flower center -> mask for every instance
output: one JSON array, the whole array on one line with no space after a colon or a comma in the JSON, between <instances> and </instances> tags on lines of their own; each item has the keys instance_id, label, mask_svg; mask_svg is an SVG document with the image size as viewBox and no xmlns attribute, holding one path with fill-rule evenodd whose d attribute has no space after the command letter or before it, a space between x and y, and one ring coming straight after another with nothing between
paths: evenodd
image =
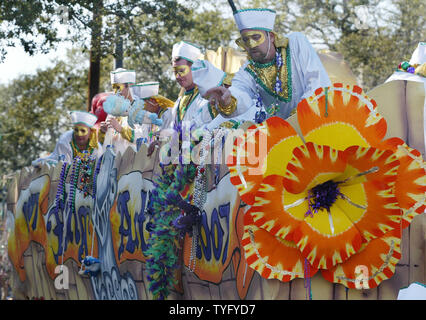
<instances>
[{"instance_id":1,"label":"flower center","mask_svg":"<svg viewBox=\"0 0 426 320\"><path fill-rule=\"evenodd\" d=\"M305 213L305 217L309 216L313 217L313 213L317 213L319 211L323 209L329 212L331 207L336 201L338 196L341 195L340 191L338 187L339 183L329 180L312 188L308 193L309 206L309 210Z\"/></svg>"}]
</instances>

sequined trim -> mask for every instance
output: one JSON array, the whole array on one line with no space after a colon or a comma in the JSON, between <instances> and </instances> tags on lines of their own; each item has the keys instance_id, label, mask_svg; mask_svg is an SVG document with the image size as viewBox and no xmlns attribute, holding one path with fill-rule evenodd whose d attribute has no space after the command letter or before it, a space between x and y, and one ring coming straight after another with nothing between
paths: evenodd
<instances>
[{"instance_id":1,"label":"sequined trim","mask_svg":"<svg viewBox=\"0 0 426 320\"><path fill-rule=\"evenodd\" d=\"M166 111L168 110L166 109L161 108L159 112L158 113L158 118L161 118L165 112Z\"/></svg>"},{"instance_id":2,"label":"sequined trim","mask_svg":"<svg viewBox=\"0 0 426 320\"><path fill-rule=\"evenodd\" d=\"M209 102L208 104L208 108L210 115L212 119L215 119L216 117L219 113L215 107L213 107Z\"/></svg>"},{"instance_id":3,"label":"sequined trim","mask_svg":"<svg viewBox=\"0 0 426 320\"><path fill-rule=\"evenodd\" d=\"M237 100L235 97L231 96L231 103L227 106L223 106L219 104L218 103L218 108L221 114L223 114L226 116L230 116L237 108Z\"/></svg>"},{"instance_id":4,"label":"sequined trim","mask_svg":"<svg viewBox=\"0 0 426 320\"><path fill-rule=\"evenodd\" d=\"M81 158L85 157L84 156L84 153L79 149L74 140L74 137L73 137L70 143L71 147L73 151L73 158L75 158L77 156ZM94 149L88 143L87 150L90 156L93 153ZM86 151L85 149L84 151Z\"/></svg>"},{"instance_id":5,"label":"sequined trim","mask_svg":"<svg viewBox=\"0 0 426 320\"><path fill-rule=\"evenodd\" d=\"M190 94L184 94L181 98L179 102L177 113L177 119L180 123L183 119L187 110L194 101L198 95L199 94L198 89L196 86Z\"/></svg>"},{"instance_id":6,"label":"sequined trim","mask_svg":"<svg viewBox=\"0 0 426 320\"><path fill-rule=\"evenodd\" d=\"M281 101L286 102L290 102L292 99L292 87L291 64L290 48L288 44L286 48L280 48L282 56L285 49L286 61L286 68L282 67L280 74L280 79L283 85L283 89L281 93L277 94L274 90L275 83L276 79L276 72L275 59L271 62L264 64L257 63L253 61L250 62L245 69L266 92L275 98Z\"/></svg>"},{"instance_id":7,"label":"sequined trim","mask_svg":"<svg viewBox=\"0 0 426 320\"><path fill-rule=\"evenodd\" d=\"M103 144L105 139L105 134L106 136L105 132L104 132L100 130L98 135L98 139L99 143Z\"/></svg>"},{"instance_id":8,"label":"sequined trim","mask_svg":"<svg viewBox=\"0 0 426 320\"><path fill-rule=\"evenodd\" d=\"M223 80L223 84L226 85L227 85L231 86L232 84L232 80L235 75L235 73L226 73L225 79Z\"/></svg>"},{"instance_id":9,"label":"sequined trim","mask_svg":"<svg viewBox=\"0 0 426 320\"><path fill-rule=\"evenodd\" d=\"M135 138L134 129L133 131L130 127L124 126L126 127L122 127L121 134L122 137L132 143L134 142L134 136Z\"/></svg>"}]
</instances>

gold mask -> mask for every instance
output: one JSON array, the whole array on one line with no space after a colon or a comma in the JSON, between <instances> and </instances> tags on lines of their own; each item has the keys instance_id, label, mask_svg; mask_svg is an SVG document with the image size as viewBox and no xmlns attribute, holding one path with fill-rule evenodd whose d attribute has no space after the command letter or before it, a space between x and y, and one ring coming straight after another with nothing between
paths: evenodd
<instances>
[{"instance_id":1,"label":"gold mask","mask_svg":"<svg viewBox=\"0 0 426 320\"><path fill-rule=\"evenodd\" d=\"M237 44L241 46L242 45L246 48L254 48L262 44L265 40L265 34L262 32L258 30L249 30L251 31L247 31L243 32L241 38L237 39Z\"/></svg>"},{"instance_id":2,"label":"gold mask","mask_svg":"<svg viewBox=\"0 0 426 320\"><path fill-rule=\"evenodd\" d=\"M118 92L124 91L123 90L125 86L123 83L116 83L112 85L112 89L113 89L115 95Z\"/></svg>"},{"instance_id":3,"label":"gold mask","mask_svg":"<svg viewBox=\"0 0 426 320\"><path fill-rule=\"evenodd\" d=\"M73 130L74 130L74 134L77 136L81 137L82 136L86 136L89 132L89 128L82 126L75 126Z\"/></svg>"},{"instance_id":4,"label":"gold mask","mask_svg":"<svg viewBox=\"0 0 426 320\"><path fill-rule=\"evenodd\" d=\"M187 65L178 65L180 66L175 66L173 67L173 71L176 77L178 74L181 77L183 77L189 74L190 71L190 67Z\"/></svg>"}]
</instances>

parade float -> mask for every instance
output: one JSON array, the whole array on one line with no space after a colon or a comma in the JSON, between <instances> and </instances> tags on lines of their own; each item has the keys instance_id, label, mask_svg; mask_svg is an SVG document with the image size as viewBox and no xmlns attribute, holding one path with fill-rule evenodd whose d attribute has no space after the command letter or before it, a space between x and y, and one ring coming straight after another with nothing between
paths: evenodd
<instances>
[{"instance_id":1,"label":"parade float","mask_svg":"<svg viewBox=\"0 0 426 320\"><path fill-rule=\"evenodd\" d=\"M231 148L222 147L219 157L212 157L212 162L203 166L203 185L202 213L196 234L185 234L174 274L175 281L166 299L259 299L301 300L396 299L400 289L414 282L425 283L425 197L426 193L424 123L425 91L423 82L397 79L365 92L358 86L355 78L340 55L330 52L318 52L333 84L330 88L318 88L312 96L299 102L296 114L285 120L274 116L261 124L243 123L237 135L227 135ZM148 158L146 145L142 145L136 153L131 147L122 154L108 148L100 159L24 168L10 181L7 202L8 214L13 224L8 243L8 253L13 266L11 285L15 299L122 299L149 300L155 297L146 263L150 257L148 245L152 218L149 213L155 177L162 173L158 151ZM219 48L216 52L207 50L205 58L224 71L234 73L242 64L246 56L232 49ZM197 180L180 191L182 196L195 198ZM265 153L258 153L262 141L267 143Z\"/></svg>"}]
</instances>

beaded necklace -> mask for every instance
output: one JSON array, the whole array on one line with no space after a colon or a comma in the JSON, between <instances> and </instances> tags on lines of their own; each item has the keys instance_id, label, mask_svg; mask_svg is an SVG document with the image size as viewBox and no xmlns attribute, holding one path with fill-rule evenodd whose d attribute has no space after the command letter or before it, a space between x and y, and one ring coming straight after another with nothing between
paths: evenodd
<instances>
[{"instance_id":1,"label":"beaded necklace","mask_svg":"<svg viewBox=\"0 0 426 320\"><path fill-rule=\"evenodd\" d=\"M56 209L56 213L58 213L59 207L59 201L63 201L62 202L65 200L64 195L64 181L67 174L68 173L67 168L67 164L65 161L62 166L59 180L57 188L56 196L55 201ZM69 166L68 169L69 171Z\"/></svg>"},{"instance_id":2,"label":"beaded necklace","mask_svg":"<svg viewBox=\"0 0 426 320\"><path fill-rule=\"evenodd\" d=\"M257 63L252 60L249 60L249 64L245 70L252 75L256 82L256 91L255 95L257 111L254 119L256 123L261 123L266 119L268 114L272 116L278 112L280 108L280 104L274 103L266 107L260 94L260 87L264 89L268 93L272 95L277 99L286 102L291 101L292 95L291 73L289 47L287 44L286 51L286 60L287 68L283 70L284 64L284 60L280 48L276 48L274 61L264 64ZM262 81L259 70L273 66L275 64L276 71L275 82L272 90ZM285 79L287 84L287 97L279 95L283 92L283 82L280 77L283 71L287 71L287 79Z\"/></svg>"},{"instance_id":3,"label":"beaded necklace","mask_svg":"<svg viewBox=\"0 0 426 320\"><path fill-rule=\"evenodd\" d=\"M74 162L70 181L70 200L68 204L70 209L70 214L76 213L75 212L75 201L77 185L80 170L81 164L81 160L78 156L74 158Z\"/></svg>"},{"instance_id":4,"label":"beaded necklace","mask_svg":"<svg viewBox=\"0 0 426 320\"><path fill-rule=\"evenodd\" d=\"M194 205L201 210L203 208L207 198L207 179L205 169L206 171L206 159L209 154L208 148L207 147L216 141L222 142L222 138L226 135L227 130L221 127L214 137L211 132L207 130L205 135L204 135L201 143L200 154L200 165L198 166L196 175L194 183ZM199 234L198 229L198 225L193 225L193 234L191 246L190 257L188 265L189 272L194 272L196 265L196 256L198 248ZM216 169L217 167L215 165L215 174L217 173Z\"/></svg>"},{"instance_id":5,"label":"beaded necklace","mask_svg":"<svg viewBox=\"0 0 426 320\"><path fill-rule=\"evenodd\" d=\"M421 65L419 64L415 64L411 65L409 62L405 61L404 61L400 63L397 68L396 71L401 72L405 72L413 74L424 77L426 77L426 69L425 64Z\"/></svg>"},{"instance_id":6,"label":"beaded necklace","mask_svg":"<svg viewBox=\"0 0 426 320\"><path fill-rule=\"evenodd\" d=\"M182 121L188 108L193 102L198 95L198 88L196 87L194 88L189 90L185 92L184 97L183 95L179 103L177 111L177 121L180 122Z\"/></svg>"},{"instance_id":7,"label":"beaded necklace","mask_svg":"<svg viewBox=\"0 0 426 320\"><path fill-rule=\"evenodd\" d=\"M308 259L305 258L304 265L304 287L306 292L305 293L305 298L308 300L312 300L312 296L311 279L311 267L309 262Z\"/></svg>"},{"instance_id":8,"label":"beaded necklace","mask_svg":"<svg viewBox=\"0 0 426 320\"><path fill-rule=\"evenodd\" d=\"M194 183L194 205L201 210L203 207L206 200L207 190L206 191L207 179L205 173L205 160L208 154L207 147L210 143L212 137L210 132L206 130L206 133L203 138L201 146L200 163L198 167ZM198 225L193 225L193 234L191 246L190 257L189 261L188 266L190 272L194 272L196 265L196 255L199 236Z\"/></svg>"},{"instance_id":9,"label":"beaded necklace","mask_svg":"<svg viewBox=\"0 0 426 320\"><path fill-rule=\"evenodd\" d=\"M89 155L88 151L84 150L86 151L83 151L83 156L81 159L81 163L80 167L81 171L81 174L78 181L77 188L81 191L83 192L84 197L87 197L93 189L93 185L90 185L93 183L92 178L92 174L94 170L95 159L94 157Z\"/></svg>"},{"instance_id":10,"label":"beaded necklace","mask_svg":"<svg viewBox=\"0 0 426 320\"><path fill-rule=\"evenodd\" d=\"M86 150L81 151L76 144L73 137L70 143L73 151L73 155L74 159L76 157L83 158L84 156L84 152L86 151L90 154L92 154L94 149L95 148L91 147L89 141L87 144Z\"/></svg>"}]
</instances>

